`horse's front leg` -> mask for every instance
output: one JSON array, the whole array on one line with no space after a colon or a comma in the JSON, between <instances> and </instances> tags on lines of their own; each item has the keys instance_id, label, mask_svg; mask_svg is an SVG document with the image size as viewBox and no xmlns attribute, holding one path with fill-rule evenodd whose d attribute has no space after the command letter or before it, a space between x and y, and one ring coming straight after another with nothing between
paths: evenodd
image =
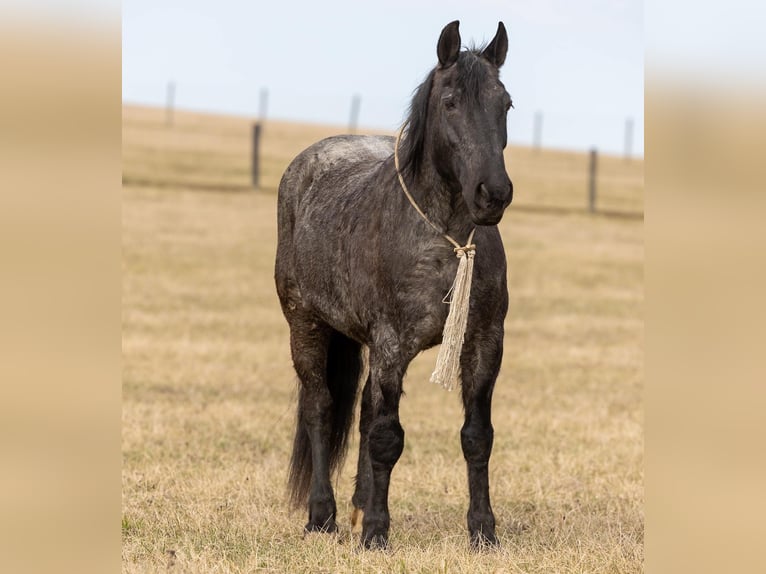
<instances>
[{"instance_id":1,"label":"horse's front leg","mask_svg":"<svg viewBox=\"0 0 766 574\"><path fill-rule=\"evenodd\" d=\"M464 456L467 464L469 492L470 499L467 520L471 545L476 549L499 544L495 532L495 518L490 504L488 470L488 466L493 443L493 429L491 421L491 403L493 390L502 359L503 330L502 324L479 333L467 340L461 356L462 382L462 397L464 405L465 419L461 432L461 443Z\"/></svg>"},{"instance_id":2,"label":"horse's front leg","mask_svg":"<svg viewBox=\"0 0 766 574\"><path fill-rule=\"evenodd\" d=\"M390 522L388 503L389 482L392 469L402 454L404 443L404 431L399 422L399 403L402 390L402 378L407 363L398 358L398 353L389 347L370 347L370 419L367 434L367 445L371 475L362 524L362 544L367 548L383 548L387 547Z\"/></svg>"},{"instance_id":3,"label":"horse's front leg","mask_svg":"<svg viewBox=\"0 0 766 574\"><path fill-rule=\"evenodd\" d=\"M359 453L357 467L357 473L355 481L355 488L352 498L353 511L351 517L351 523L352 531L356 532L356 528L360 528L363 520L363 512L368 500L372 481L372 472L370 464L368 441L370 427L373 415L371 393L371 379L368 374L362 393L359 424L360 438Z\"/></svg>"}]
</instances>

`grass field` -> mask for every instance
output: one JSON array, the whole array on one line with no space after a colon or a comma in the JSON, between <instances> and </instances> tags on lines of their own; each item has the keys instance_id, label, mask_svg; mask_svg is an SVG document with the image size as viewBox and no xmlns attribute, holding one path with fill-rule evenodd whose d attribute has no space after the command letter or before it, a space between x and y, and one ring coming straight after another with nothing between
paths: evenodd
<instances>
[{"instance_id":1,"label":"grass field","mask_svg":"<svg viewBox=\"0 0 766 574\"><path fill-rule=\"evenodd\" d=\"M285 487L297 386L289 355L288 332L272 285L276 230L276 185L287 162L300 148L337 129L270 122L264 132L262 191L248 190L249 123L244 119L177 113L174 128L164 126L162 111L126 106L123 121L123 571L128 572L641 572L643 568L643 219L585 214L587 157L581 154L509 148L508 168L516 189L514 202L500 225L508 256L510 308L506 324L505 357L494 400L495 445L490 466L491 489L502 549L482 554L470 553L466 528L467 480L458 438L462 419L459 397L427 383L436 350L421 354L408 371L401 413L407 443L391 481L391 549L386 552L360 552L348 524L357 438L335 486L341 530L337 536L302 535L305 514L287 511ZM643 162L601 157L603 206L616 211L642 212Z\"/></svg>"}]
</instances>

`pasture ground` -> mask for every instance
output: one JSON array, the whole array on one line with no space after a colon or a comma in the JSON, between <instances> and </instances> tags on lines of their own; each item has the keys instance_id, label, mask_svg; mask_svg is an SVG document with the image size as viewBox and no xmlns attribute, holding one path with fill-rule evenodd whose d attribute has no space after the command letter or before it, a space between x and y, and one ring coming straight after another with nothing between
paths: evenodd
<instances>
[{"instance_id":1,"label":"pasture ground","mask_svg":"<svg viewBox=\"0 0 766 574\"><path fill-rule=\"evenodd\" d=\"M391 479L391 549L386 552L361 552L348 528L357 442L355 435L336 485L340 534L303 536L304 512L290 513L286 504L285 481L293 430L296 382L289 355L288 332L272 285L276 229L276 184L286 163L296 152L333 128L268 123L264 133L263 190L247 191L249 127L244 119L177 113L174 128L164 127L162 111L126 106L123 121L123 429L122 560L124 572L641 572L643 568L643 219L584 213L586 155L510 148L508 168L516 188L515 200L500 225L508 256L510 308L506 324L505 358L494 399L495 444L490 467L491 492L502 549L478 555L469 551L466 526L467 480L458 438L462 419L459 396L427 383L436 350L423 353L409 368L400 412L407 445ZM643 162L604 157L604 204L615 210L642 211Z\"/></svg>"}]
</instances>

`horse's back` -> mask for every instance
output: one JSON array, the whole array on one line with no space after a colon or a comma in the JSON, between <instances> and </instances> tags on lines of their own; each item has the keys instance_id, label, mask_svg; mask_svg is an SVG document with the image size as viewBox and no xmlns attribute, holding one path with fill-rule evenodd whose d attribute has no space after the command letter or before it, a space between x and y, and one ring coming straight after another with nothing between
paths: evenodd
<instances>
[{"instance_id":1,"label":"horse's back","mask_svg":"<svg viewBox=\"0 0 766 574\"><path fill-rule=\"evenodd\" d=\"M344 209L351 209L355 194L369 188L366 184L393 153L394 138L389 136L365 136L343 135L326 138L310 146L295 157L286 170L280 182L278 194L278 239L276 269L277 287L281 297L287 294L288 288L296 287L295 260L300 241L295 239L296 228L301 229L304 235L313 229L328 229L322 220L339 217Z\"/></svg>"},{"instance_id":2,"label":"horse's back","mask_svg":"<svg viewBox=\"0 0 766 574\"><path fill-rule=\"evenodd\" d=\"M368 136L342 135L325 138L302 151L290 164L283 175L279 188L280 209L292 205L314 182L330 173L345 175L349 173L364 173L366 167L373 167L392 155L394 138L387 136Z\"/></svg>"}]
</instances>

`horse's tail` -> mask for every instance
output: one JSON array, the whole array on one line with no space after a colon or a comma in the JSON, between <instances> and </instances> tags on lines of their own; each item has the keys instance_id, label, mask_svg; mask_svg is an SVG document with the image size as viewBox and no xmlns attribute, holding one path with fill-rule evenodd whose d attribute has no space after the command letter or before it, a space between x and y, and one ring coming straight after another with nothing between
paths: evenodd
<instances>
[{"instance_id":1,"label":"horse's tail","mask_svg":"<svg viewBox=\"0 0 766 574\"><path fill-rule=\"evenodd\" d=\"M345 456L350 428L352 424L357 393L362 367L361 345L334 330L332 334L328 350L326 379L332 399L332 414L329 453L330 475L338 470ZM311 486L312 467L311 447L305 421L305 409L313 407L306 404L306 395L301 385L299 394L297 424L289 470L288 485L291 505L297 508L306 504Z\"/></svg>"}]
</instances>

